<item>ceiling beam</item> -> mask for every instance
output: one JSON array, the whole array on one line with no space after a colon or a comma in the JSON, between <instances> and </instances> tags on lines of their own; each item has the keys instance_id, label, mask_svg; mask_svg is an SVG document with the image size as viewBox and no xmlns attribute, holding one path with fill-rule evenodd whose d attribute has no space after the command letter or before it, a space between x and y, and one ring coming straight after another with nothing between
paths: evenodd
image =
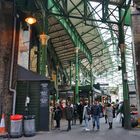
<instances>
[{"instance_id":1,"label":"ceiling beam","mask_svg":"<svg viewBox=\"0 0 140 140\"><path fill-rule=\"evenodd\" d=\"M61 39L56 41L54 40L51 41L55 44L64 42L70 40L71 41L69 37L67 38Z\"/></svg>"},{"instance_id":2,"label":"ceiling beam","mask_svg":"<svg viewBox=\"0 0 140 140\"><path fill-rule=\"evenodd\" d=\"M68 43L61 42L58 44L57 42L57 46L55 43L54 46L56 48L60 48L64 47L65 49L65 47L70 45L73 46L72 42L66 42Z\"/></svg>"},{"instance_id":3,"label":"ceiling beam","mask_svg":"<svg viewBox=\"0 0 140 140\"><path fill-rule=\"evenodd\" d=\"M68 52L72 52L71 51L75 52L75 49L73 48L69 48L71 49L60 50L62 51L56 51L58 55L64 54Z\"/></svg>"},{"instance_id":4,"label":"ceiling beam","mask_svg":"<svg viewBox=\"0 0 140 140\"><path fill-rule=\"evenodd\" d=\"M80 48L80 49L85 55L91 64L92 62L92 55L90 51L83 40L82 39L78 32L77 31L74 26L68 18L67 19L65 18L60 17L56 15L54 16L59 20L59 24L60 22L62 26L63 24L63 26L68 34L69 34L73 42L75 48L76 47ZM51 1L48 1L48 7L50 7L49 11L53 12L56 11L56 13L62 14L63 13L65 15L64 11L61 11L60 13L60 9L62 9L58 7L62 7L54 1L53 0L49 0ZM48 12L47 10L46 12Z\"/></svg>"}]
</instances>

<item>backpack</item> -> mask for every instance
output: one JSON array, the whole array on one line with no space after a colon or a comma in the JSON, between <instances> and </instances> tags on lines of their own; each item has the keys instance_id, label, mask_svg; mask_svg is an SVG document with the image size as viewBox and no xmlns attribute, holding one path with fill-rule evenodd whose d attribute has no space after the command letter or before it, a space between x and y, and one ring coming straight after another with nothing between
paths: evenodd
<instances>
[{"instance_id":1,"label":"backpack","mask_svg":"<svg viewBox=\"0 0 140 140\"><path fill-rule=\"evenodd\" d=\"M91 115L91 109L88 105L86 108L87 112L87 115Z\"/></svg>"}]
</instances>

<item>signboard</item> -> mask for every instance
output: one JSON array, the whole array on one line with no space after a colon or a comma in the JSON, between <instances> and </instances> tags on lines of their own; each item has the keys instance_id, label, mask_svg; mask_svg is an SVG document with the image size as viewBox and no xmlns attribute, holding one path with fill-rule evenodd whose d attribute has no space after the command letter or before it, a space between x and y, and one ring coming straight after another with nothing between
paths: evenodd
<instances>
[{"instance_id":1,"label":"signboard","mask_svg":"<svg viewBox=\"0 0 140 140\"><path fill-rule=\"evenodd\" d=\"M44 82L40 84L40 130L44 131L48 131L49 129L49 88L48 88L49 86L47 82Z\"/></svg>"},{"instance_id":2,"label":"signboard","mask_svg":"<svg viewBox=\"0 0 140 140\"><path fill-rule=\"evenodd\" d=\"M40 107L47 107L48 105L48 100L49 102L48 98L49 100L48 93L48 83L41 83L40 97Z\"/></svg>"}]
</instances>

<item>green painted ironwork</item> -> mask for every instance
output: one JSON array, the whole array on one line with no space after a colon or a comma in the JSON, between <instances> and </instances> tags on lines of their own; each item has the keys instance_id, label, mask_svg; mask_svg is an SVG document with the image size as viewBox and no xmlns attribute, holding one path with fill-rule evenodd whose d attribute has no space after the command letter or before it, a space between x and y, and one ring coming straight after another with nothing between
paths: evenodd
<instances>
[{"instance_id":1,"label":"green painted ironwork","mask_svg":"<svg viewBox=\"0 0 140 140\"><path fill-rule=\"evenodd\" d=\"M119 44L121 56L121 60L122 74L123 91L124 105L124 126L126 129L130 129L131 128L130 119L130 104L129 100L128 87L127 75L126 66L125 50L126 49L125 42L124 27L124 22L120 22L119 27ZM121 21L121 8L119 11L119 16Z\"/></svg>"},{"instance_id":2,"label":"green painted ironwork","mask_svg":"<svg viewBox=\"0 0 140 140\"><path fill-rule=\"evenodd\" d=\"M122 6L121 13L122 11L121 16L121 22L124 22L124 24L130 26L131 24L131 18L130 13L131 15L130 10L130 5L132 1L133 0L124 0L124 8L122 5L121 8Z\"/></svg>"},{"instance_id":3,"label":"green painted ironwork","mask_svg":"<svg viewBox=\"0 0 140 140\"><path fill-rule=\"evenodd\" d=\"M90 78L91 86L91 90L93 87L93 77L92 68L92 64L90 64Z\"/></svg>"},{"instance_id":4,"label":"green painted ironwork","mask_svg":"<svg viewBox=\"0 0 140 140\"><path fill-rule=\"evenodd\" d=\"M78 62L80 63L80 67L81 69L84 73L88 73L89 78L90 76L90 70L86 68L87 67L82 64L82 63Z\"/></svg>"},{"instance_id":5,"label":"green painted ironwork","mask_svg":"<svg viewBox=\"0 0 140 140\"><path fill-rule=\"evenodd\" d=\"M79 101L79 88L78 90L79 82L79 63L78 52L78 48L76 48L75 59L75 103L78 103Z\"/></svg>"},{"instance_id":6,"label":"green painted ironwork","mask_svg":"<svg viewBox=\"0 0 140 140\"><path fill-rule=\"evenodd\" d=\"M54 14L59 21L59 23L61 23L66 30L70 36L73 42L74 46L79 48L85 55L91 64L92 59L92 55L90 51L84 42L81 38L77 31L76 30L71 22L67 17L67 19L63 17L58 16ZM56 4L54 0L50 0L49 3L49 10L51 10L51 12L57 13L61 14L63 12L59 10L61 9L60 8L57 2Z\"/></svg>"},{"instance_id":7,"label":"green painted ironwork","mask_svg":"<svg viewBox=\"0 0 140 140\"><path fill-rule=\"evenodd\" d=\"M70 77L69 75L70 79L70 86L72 86L72 61L70 61Z\"/></svg>"},{"instance_id":8,"label":"green painted ironwork","mask_svg":"<svg viewBox=\"0 0 140 140\"><path fill-rule=\"evenodd\" d=\"M69 0L72 4L74 7L70 10L66 12L68 12L68 16L73 10L77 9L82 16L82 14L81 12L77 7L81 5L83 1L81 1L76 5L71 1L73 0Z\"/></svg>"},{"instance_id":9,"label":"green painted ironwork","mask_svg":"<svg viewBox=\"0 0 140 140\"><path fill-rule=\"evenodd\" d=\"M122 22L124 19L125 25L130 26L131 24L131 10L128 6L127 9L128 7L127 11L123 10L121 12L123 13L121 14L125 16L122 16Z\"/></svg>"},{"instance_id":10,"label":"green painted ironwork","mask_svg":"<svg viewBox=\"0 0 140 140\"><path fill-rule=\"evenodd\" d=\"M43 42L40 42L40 53L39 51L40 55L40 62L39 60L40 64L39 65L40 69L39 73L44 76L46 76L46 72L47 58L47 44L45 45L41 43ZM46 34L48 31L47 25L49 25L47 23L49 23L44 21L45 23L43 24L44 28L43 26L44 29L43 30Z\"/></svg>"},{"instance_id":11,"label":"green painted ironwork","mask_svg":"<svg viewBox=\"0 0 140 140\"><path fill-rule=\"evenodd\" d=\"M102 13L103 17L101 18L103 18L103 22L105 22L107 20L108 10L109 0L104 0L102 3Z\"/></svg>"},{"instance_id":12,"label":"green painted ironwork","mask_svg":"<svg viewBox=\"0 0 140 140\"><path fill-rule=\"evenodd\" d=\"M84 4L83 5L84 9L84 13L79 13L82 12L78 10L78 9L82 3L82 0L76 5L72 5L74 6L72 10L68 12L69 8L66 7L68 6L66 2L68 0L58 0L60 1L52 0L48 0L49 3L52 3L48 5L50 6L47 10L46 6L47 7L45 3L44 6L44 8L47 13L50 14L54 15L65 28L67 32L68 32L72 39L75 46L75 47L80 46L81 51L83 46L85 50L82 51L86 54L87 52L88 60L92 60L89 58L92 58L92 53L90 56L89 54L88 47L86 50L86 43L80 40L80 44L79 41L79 35L78 38L77 35L76 31L75 26L73 26L68 18L73 18L80 19L86 22L86 21L101 22L103 21L103 18L97 19L93 19L93 15L96 13L93 11L98 10L96 9L92 9L95 10L90 12L92 13L89 12L89 0L83 0ZM109 8L107 4L103 6L105 6L104 10L104 14L107 20L108 18L109 20L104 21L107 23L120 24L123 20L123 19L127 19L124 17L127 17L127 13L126 15L129 6L129 2L126 4L124 4L121 7L121 12L123 8L124 13L121 18L122 19L118 21L116 20L115 22L111 21L109 17L109 16L113 15L114 17L113 12L109 14L108 15ZM72 15L72 13L75 9L79 14L79 18L77 15ZM121 5L116 5L116 6L113 10L113 11ZM60 6L59 7L59 2L64 3ZM113 30L112 27L110 27L108 28L112 31ZM46 3L46 0L39 0L44 2ZM97 26L96 24L96 26L94 25L96 28ZM109 2L110 4L109 0L107 0ZM58 3L58 4L56 3L57 1ZM21 8L23 8L22 5ZM92 27L93 25L93 24L91 25ZM124 1L124 3L125 3L125 0ZM118 42L113 42L116 43ZM18 1L20 0L16 0ZM26 7L25 5L24 7ZM108 24L110 25L112 24ZM74 34L74 38L73 36ZM94 40L93 38L92 40Z\"/></svg>"},{"instance_id":13,"label":"green painted ironwork","mask_svg":"<svg viewBox=\"0 0 140 140\"><path fill-rule=\"evenodd\" d=\"M47 46L45 45L40 44L40 53L39 51L40 55L40 59L39 63L40 61L39 65L40 69L39 67L39 73L44 76L46 76L46 69L47 55Z\"/></svg>"}]
</instances>

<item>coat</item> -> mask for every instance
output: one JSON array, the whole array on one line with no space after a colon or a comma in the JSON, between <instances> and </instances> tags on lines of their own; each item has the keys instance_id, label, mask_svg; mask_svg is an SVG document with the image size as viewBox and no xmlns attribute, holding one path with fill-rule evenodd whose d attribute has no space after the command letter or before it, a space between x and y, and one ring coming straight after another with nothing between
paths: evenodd
<instances>
[{"instance_id":1,"label":"coat","mask_svg":"<svg viewBox=\"0 0 140 140\"><path fill-rule=\"evenodd\" d=\"M108 122L113 122L113 108L111 107L107 107L106 109L107 119L108 117Z\"/></svg>"},{"instance_id":2,"label":"coat","mask_svg":"<svg viewBox=\"0 0 140 140\"><path fill-rule=\"evenodd\" d=\"M83 115L83 119L85 120L86 119L90 119L90 116L87 111L87 107L90 107L87 105L84 106Z\"/></svg>"},{"instance_id":3,"label":"coat","mask_svg":"<svg viewBox=\"0 0 140 140\"><path fill-rule=\"evenodd\" d=\"M55 108L54 109L54 120L61 120L62 116L62 109L59 107Z\"/></svg>"},{"instance_id":4,"label":"coat","mask_svg":"<svg viewBox=\"0 0 140 140\"><path fill-rule=\"evenodd\" d=\"M79 103L77 110L79 117L81 117L82 119L83 115L84 105L80 104Z\"/></svg>"},{"instance_id":5,"label":"coat","mask_svg":"<svg viewBox=\"0 0 140 140\"><path fill-rule=\"evenodd\" d=\"M92 105L91 110L91 115L94 116L100 116L100 106L98 105Z\"/></svg>"},{"instance_id":6,"label":"coat","mask_svg":"<svg viewBox=\"0 0 140 140\"><path fill-rule=\"evenodd\" d=\"M72 120L73 118L73 108L69 106L68 105L65 109L65 114L66 120Z\"/></svg>"}]
</instances>

